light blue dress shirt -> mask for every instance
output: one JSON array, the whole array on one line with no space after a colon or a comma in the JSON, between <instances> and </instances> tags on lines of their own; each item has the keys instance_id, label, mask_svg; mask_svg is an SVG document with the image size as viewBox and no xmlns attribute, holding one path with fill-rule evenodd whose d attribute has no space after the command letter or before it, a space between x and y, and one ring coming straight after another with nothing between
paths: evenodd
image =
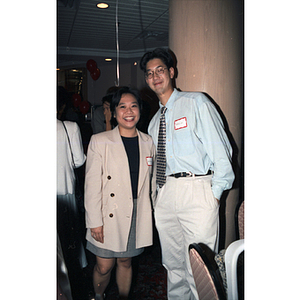
<instances>
[{"instance_id":1,"label":"light blue dress shirt","mask_svg":"<svg viewBox=\"0 0 300 300\"><path fill-rule=\"evenodd\" d=\"M175 88L166 105L167 109L165 114L166 124L166 154L167 160L166 175L189 171L195 174L206 174L209 170L213 171L212 184L212 191L216 199L220 199L223 191L231 188L234 180L234 174L231 163L232 148L225 132L223 123L220 116L212 102L202 93L198 92L179 92ZM148 131L157 147L160 115L160 109L152 119L148 127Z\"/></svg>"}]
</instances>

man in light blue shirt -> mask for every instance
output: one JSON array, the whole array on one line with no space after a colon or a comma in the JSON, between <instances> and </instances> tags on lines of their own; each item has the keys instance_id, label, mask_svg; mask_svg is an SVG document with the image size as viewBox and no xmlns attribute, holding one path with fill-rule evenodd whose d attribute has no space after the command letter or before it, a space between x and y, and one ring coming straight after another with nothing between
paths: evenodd
<instances>
[{"instance_id":1,"label":"man in light blue shirt","mask_svg":"<svg viewBox=\"0 0 300 300\"><path fill-rule=\"evenodd\" d=\"M159 98L161 107L167 107L165 115L166 125L166 183L158 189L158 193L154 209L156 224L160 239L162 250L162 261L168 272L168 300L198 299L197 293L189 261L188 246L192 243L205 243L213 250L217 250L218 238L219 203L223 191L231 188L234 180L234 175L231 164L232 149L224 129L223 122L215 107L203 93L197 92L181 92L173 88L172 81L174 74L173 60L169 52L163 49L156 49L151 52L147 52L143 57L140 64L141 68L145 73L146 82ZM159 110L152 119L148 127L148 131L157 147L161 112Z\"/></svg>"}]
</instances>

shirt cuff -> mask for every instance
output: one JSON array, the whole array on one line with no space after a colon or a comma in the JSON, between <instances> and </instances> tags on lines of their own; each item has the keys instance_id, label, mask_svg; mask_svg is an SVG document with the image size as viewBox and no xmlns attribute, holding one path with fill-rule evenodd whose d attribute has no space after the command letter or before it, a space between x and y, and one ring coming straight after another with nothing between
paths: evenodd
<instances>
[{"instance_id":1,"label":"shirt cuff","mask_svg":"<svg viewBox=\"0 0 300 300\"><path fill-rule=\"evenodd\" d=\"M212 187L212 191L215 198L219 200L220 200L223 192L223 188L219 186L213 185Z\"/></svg>"}]
</instances>

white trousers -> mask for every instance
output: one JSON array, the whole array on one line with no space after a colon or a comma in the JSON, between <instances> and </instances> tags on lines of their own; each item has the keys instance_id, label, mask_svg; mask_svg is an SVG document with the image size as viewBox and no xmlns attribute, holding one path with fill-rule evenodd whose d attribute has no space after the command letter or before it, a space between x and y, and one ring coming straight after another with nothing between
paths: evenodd
<instances>
[{"instance_id":1,"label":"white trousers","mask_svg":"<svg viewBox=\"0 0 300 300\"><path fill-rule=\"evenodd\" d=\"M197 243L201 242L207 244L213 251L217 250L219 217L218 218L219 208L218 203L214 197L211 188L211 180L212 175L207 176L179 178L167 177L167 183L158 191L157 200L154 206L155 221L159 236L162 249L162 262L168 273L168 300L191 300L198 299L197 293L189 259L188 247L192 243Z\"/></svg>"}]
</instances>

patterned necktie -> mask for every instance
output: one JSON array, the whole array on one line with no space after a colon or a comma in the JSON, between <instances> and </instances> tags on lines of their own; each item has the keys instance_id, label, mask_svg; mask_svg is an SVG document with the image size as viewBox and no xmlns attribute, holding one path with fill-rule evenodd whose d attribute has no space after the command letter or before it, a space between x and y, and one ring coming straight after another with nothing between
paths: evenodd
<instances>
[{"instance_id":1,"label":"patterned necktie","mask_svg":"<svg viewBox=\"0 0 300 300\"><path fill-rule=\"evenodd\" d=\"M160 124L158 137L157 156L157 172L156 176L157 184L158 184L160 188L165 184L166 180L165 171L166 173L166 128L165 117L165 113L167 109L166 107L162 107L161 110Z\"/></svg>"}]
</instances>

